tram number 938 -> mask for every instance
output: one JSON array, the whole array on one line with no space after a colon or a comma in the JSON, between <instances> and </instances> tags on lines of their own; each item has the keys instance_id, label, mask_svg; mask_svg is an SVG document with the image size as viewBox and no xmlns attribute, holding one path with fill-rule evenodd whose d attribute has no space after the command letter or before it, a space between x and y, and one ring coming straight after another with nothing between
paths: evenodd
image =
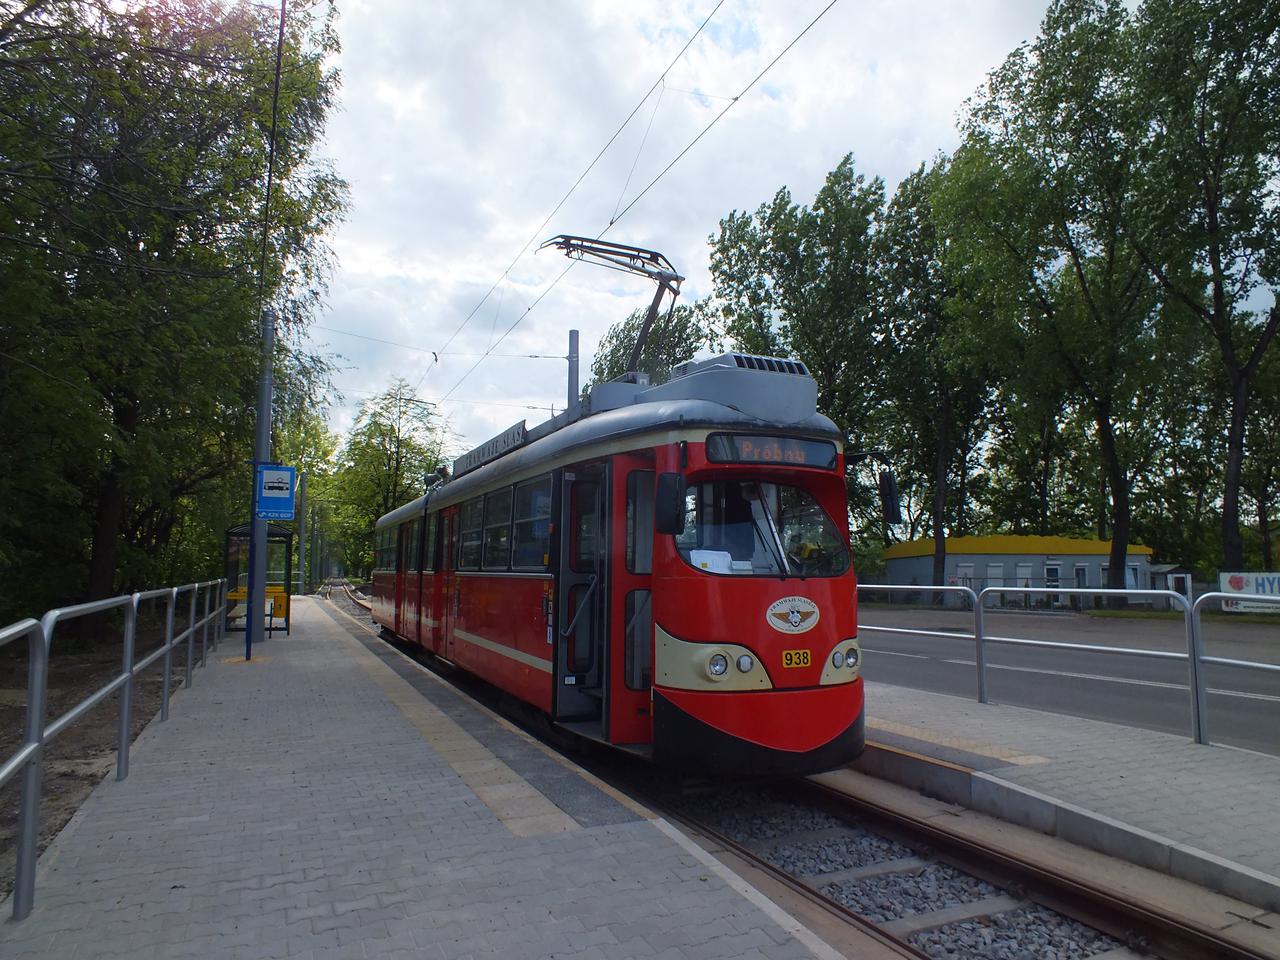
<instances>
[{"instance_id":1,"label":"tram number 938","mask_svg":"<svg viewBox=\"0 0 1280 960\"><path fill-rule=\"evenodd\" d=\"M789 650L783 651L782 660L783 667L809 667L811 664L811 656L810 651L806 649L800 650Z\"/></svg>"}]
</instances>

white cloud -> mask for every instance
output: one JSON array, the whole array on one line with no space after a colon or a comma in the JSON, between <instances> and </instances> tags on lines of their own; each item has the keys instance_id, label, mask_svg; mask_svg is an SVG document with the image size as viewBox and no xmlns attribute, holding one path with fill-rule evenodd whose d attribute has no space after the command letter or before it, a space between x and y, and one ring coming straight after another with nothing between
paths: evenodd
<instances>
[{"instance_id":1,"label":"white cloud","mask_svg":"<svg viewBox=\"0 0 1280 960\"><path fill-rule=\"evenodd\" d=\"M323 325L438 351L534 234L537 227L715 4L710 0L623 5L609 0L450 3L443 0L365 0L343 6L342 109L331 118L327 150L352 186L352 213L333 241L340 261ZM921 162L956 145L954 122L963 101L1014 46L1034 36L1046 4L1040 0L977 0L967 4L843 0L609 232L609 238L662 250L687 277L686 303L708 292L706 239L731 209L753 209L786 184L798 202L807 202L843 154L852 151L860 172L884 177L890 186ZM558 233L596 234L715 116L745 86L825 5L825 0L791 3L727 0L671 72L642 152L638 152L655 103L649 100L537 240ZM561 254L525 254L434 365L428 355L316 329L311 338L347 357L339 383L349 391L348 403L334 411L333 427L347 427L360 392L376 392L398 375L418 384L423 398L441 397L463 377L482 354L566 266ZM580 264L517 326L495 353L564 353L569 328L581 329L584 379L595 345L608 326L650 299L652 287L645 281ZM563 362L491 357L453 391L459 400L562 406L565 398ZM511 407L452 402L445 406L464 441L476 444L526 414Z\"/></svg>"}]
</instances>

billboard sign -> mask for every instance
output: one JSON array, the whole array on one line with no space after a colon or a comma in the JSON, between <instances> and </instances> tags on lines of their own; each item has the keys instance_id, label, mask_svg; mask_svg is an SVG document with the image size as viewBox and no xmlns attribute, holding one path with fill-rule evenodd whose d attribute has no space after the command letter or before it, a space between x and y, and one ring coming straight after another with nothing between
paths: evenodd
<instances>
[{"instance_id":1,"label":"billboard sign","mask_svg":"<svg viewBox=\"0 0 1280 960\"><path fill-rule=\"evenodd\" d=\"M1280 614L1280 573L1270 572L1228 572L1219 574L1219 588L1222 593L1240 594L1241 600L1224 600L1222 606L1224 610L1236 612L1264 612ZM1276 599L1270 602L1250 602L1249 597L1270 597Z\"/></svg>"},{"instance_id":2,"label":"billboard sign","mask_svg":"<svg viewBox=\"0 0 1280 960\"><path fill-rule=\"evenodd\" d=\"M258 519L289 521L295 519L294 494L296 479L296 468L269 464L258 464L255 491L254 516Z\"/></svg>"}]
</instances>

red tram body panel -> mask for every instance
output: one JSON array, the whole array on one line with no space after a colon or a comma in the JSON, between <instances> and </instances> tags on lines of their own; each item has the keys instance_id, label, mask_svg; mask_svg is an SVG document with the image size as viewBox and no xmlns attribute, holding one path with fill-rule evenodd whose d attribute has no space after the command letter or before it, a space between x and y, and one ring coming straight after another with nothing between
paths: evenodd
<instances>
[{"instance_id":1,"label":"red tram body panel","mask_svg":"<svg viewBox=\"0 0 1280 960\"><path fill-rule=\"evenodd\" d=\"M733 354L683 366L667 384L612 383L596 386L583 406L527 431L522 423L456 461L453 477L378 521L372 613L385 628L531 704L569 730L605 743L650 754L656 762L709 775L803 774L847 764L863 750L864 707L841 432L815 409L816 386L801 363Z\"/></svg>"}]
</instances>

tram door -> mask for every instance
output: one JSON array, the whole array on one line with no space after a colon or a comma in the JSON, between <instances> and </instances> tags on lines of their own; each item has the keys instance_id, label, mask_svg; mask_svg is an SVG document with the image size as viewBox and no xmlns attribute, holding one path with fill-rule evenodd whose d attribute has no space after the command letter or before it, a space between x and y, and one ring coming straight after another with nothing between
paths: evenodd
<instances>
[{"instance_id":1,"label":"tram door","mask_svg":"<svg viewBox=\"0 0 1280 960\"><path fill-rule=\"evenodd\" d=\"M650 454L635 453L615 456L612 460L612 558L610 605L608 728L610 742L621 744L640 744L652 741L651 697L653 662L652 570L655 533L654 509L655 477L654 457Z\"/></svg>"},{"instance_id":2,"label":"tram door","mask_svg":"<svg viewBox=\"0 0 1280 960\"><path fill-rule=\"evenodd\" d=\"M560 519L560 570L555 652L555 715L558 720L603 720L603 703L605 698L608 573L608 472L605 464L588 464L566 469L562 476Z\"/></svg>"},{"instance_id":3,"label":"tram door","mask_svg":"<svg viewBox=\"0 0 1280 960\"><path fill-rule=\"evenodd\" d=\"M397 551L394 596L394 632L401 636L406 636L406 609L408 592L407 585L411 551L410 546L411 537L409 536L410 524L400 524L397 529Z\"/></svg>"},{"instance_id":4,"label":"tram door","mask_svg":"<svg viewBox=\"0 0 1280 960\"><path fill-rule=\"evenodd\" d=\"M456 532L457 510L449 510L440 512L440 521L443 525L441 550L438 560L437 576L442 580L438 618L440 627L439 642L436 648L437 654L452 662L454 656L454 642L453 637L460 600L459 592L460 586L454 570L454 559L456 555L454 540Z\"/></svg>"}]
</instances>

